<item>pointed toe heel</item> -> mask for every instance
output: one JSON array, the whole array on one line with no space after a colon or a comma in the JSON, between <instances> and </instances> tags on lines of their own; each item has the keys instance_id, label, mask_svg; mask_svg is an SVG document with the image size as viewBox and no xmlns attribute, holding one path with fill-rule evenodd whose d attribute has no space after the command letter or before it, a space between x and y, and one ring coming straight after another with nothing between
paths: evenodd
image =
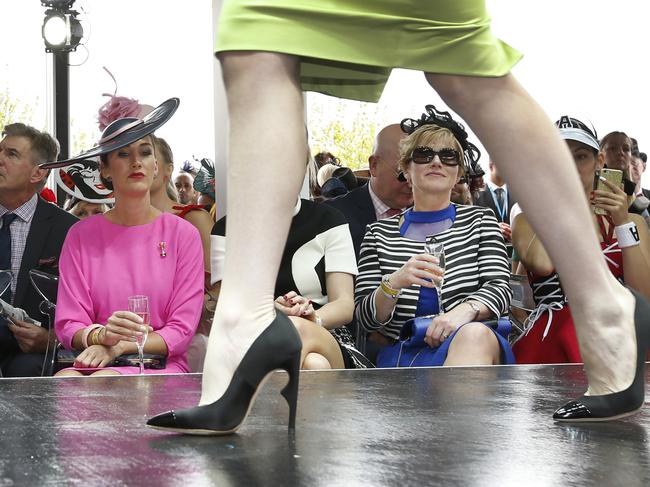
<instances>
[{"instance_id":1,"label":"pointed toe heel","mask_svg":"<svg viewBox=\"0 0 650 487\"><path fill-rule=\"evenodd\" d=\"M625 390L610 394L595 396L585 396L568 402L556 410L552 419L559 422L591 422L616 420L636 413L643 407L645 393L645 356L650 343L650 305L647 300L636 292L630 289L636 300L634 318L637 347L637 358L635 376L631 385Z\"/></svg>"},{"instance_id":2,"label":"pointed toe heel","mask_svg":"<svg viewBox=\"0 0 650 487\"><path fill-rule=\"evenodd\" d=\"M289 430L293 431L295 427L299 381L300 357L302 345L300 338L292 322L284 315L278 312L274 320L251 345L236 370L227 389L218 400L210 404L181 410L162 413L148 420L146 425L161 430L196 435L224 435L234 433L245 420L264 381L271 372L280 368L289 373L289 382L281 392L289 404Z\"/></svg>"},{"instance_id":3,"label":"pointed toe heel","mask_svg":"<svg viewBox=\"0 0 650 487\"><path fill-rule=\"evenodd\" d=\"M171 428L175 427L177 419L174 411L168 411L170 412L163 413L149 419L146 424L153 427L160 428Z\"/></svg>"}]
</instances>

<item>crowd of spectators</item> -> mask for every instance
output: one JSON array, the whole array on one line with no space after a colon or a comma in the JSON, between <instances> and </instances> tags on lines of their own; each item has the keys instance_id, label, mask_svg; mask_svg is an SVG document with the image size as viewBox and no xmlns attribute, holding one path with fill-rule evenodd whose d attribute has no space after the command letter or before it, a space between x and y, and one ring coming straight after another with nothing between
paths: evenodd
<instances>
[{"instance_id":1,"label":"crowd of spectators","mask_svg":"<svg viewBox=\"0 0 650 487\"><path fill-rule=\"evenodd\" d=\"M432 109L427 118L388 125L377 132L366 172L353 170L331 152L320 152L309 160L310 198L298 199L275 290L276 308L291 317L303 342L302 369L375 367L401 338L413 318L431 316L422 338L430 350L433 365L512 364L512 351L517 363L581 362L569 309L555 268L499 172L499 161L488 160L486 175L479 166L479 153L450 114ZM0 143L0 271L11 271L11 284L1 297L3 307L21 308L32 320L0 316L0 369L2 377L41 376L46 350L57 345L77 354L74 363L57 375L127 374L138 372L134 367L115 365L117 357L136 351L134 340L148 328L145 352L166 357L165 365L147 373L200 371L222 278L226 217L216 222L214 166L208 159L185 164L175 178L172 147L151 132L127 145L102 153L91 170L113 194L110 202L75 193L59 207L41 198L50 171L38 165L57 160L59 145L49 134L20 123L5 125ZM648 161L637 141L619 130L598 139L594 130L575 118L564 117L556 123L572 154L587 198L594 209L593 222L613 275L650 298L649 191L640 184ZM536 302L524 324L524 330L503 335L494 324L511 313L510 273L527 275ZM55 323L38 307L42 299L28 278L30 269L60 275ZM126 311L126 294L147 294L153 302L148 323ZM132 118L104 119L103 141L126 126ZM595 187L603 168L620 171L622 183ZM425 250L428 237L444 245L444 261ZM637 241L626 240L620 229L636 229Z\"/></svg>"}]
</instances>

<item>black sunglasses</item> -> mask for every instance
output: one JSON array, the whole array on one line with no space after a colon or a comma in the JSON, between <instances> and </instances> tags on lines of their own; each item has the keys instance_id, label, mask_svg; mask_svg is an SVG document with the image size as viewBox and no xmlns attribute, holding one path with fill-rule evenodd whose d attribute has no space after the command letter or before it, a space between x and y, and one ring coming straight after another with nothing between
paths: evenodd
<instances>
[{"instance_id":1,"label":"black sunglasses","mask_svg":"<svg viewBox=\"0 0 650 487\"><path fill-rule=\"evenodd\" d=\"M411 154L411 161L417 164L426 164L432 162L436 155L437 155L443 165L450 166L455 166L460 164L461 158L460 154L457 150L450 148L444 148L438 151L434 150L430 147L424 146L419 146L414 149Z\"/></svg>"}]
</instances>

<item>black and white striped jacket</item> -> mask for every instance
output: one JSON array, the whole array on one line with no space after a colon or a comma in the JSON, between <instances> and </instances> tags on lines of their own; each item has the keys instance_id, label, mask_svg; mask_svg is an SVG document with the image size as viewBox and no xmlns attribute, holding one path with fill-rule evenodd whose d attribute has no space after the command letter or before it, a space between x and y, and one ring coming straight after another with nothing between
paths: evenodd
<instances>
[{"instance_id":1,"label":"black and white striped jacket","mask_svg":"<svg viewBox=\"0 0 650 487\"><path fill-rule=\"evenodd\" d=\"M512 295L509 285L510 270L504 241L499 227L492 211L484 207L456 205L456 218L453 226L437 235L437 239L444 244L446 263L445 275L442 290L442 302L446 311L469 299L484 303L497 317L507 313ZM355 291L355 315L357 320L366 331L380 330L382 334L394 339L398 338L402 325L415 314L420 287L416 285L403 289L390 319L385 324L375 320L375 295L381 282L382 276L396 271L414 255L424 253L424 243L401 237L399 229L399 215L369 224L361 248Z\"/></svg>"}]
</instances>

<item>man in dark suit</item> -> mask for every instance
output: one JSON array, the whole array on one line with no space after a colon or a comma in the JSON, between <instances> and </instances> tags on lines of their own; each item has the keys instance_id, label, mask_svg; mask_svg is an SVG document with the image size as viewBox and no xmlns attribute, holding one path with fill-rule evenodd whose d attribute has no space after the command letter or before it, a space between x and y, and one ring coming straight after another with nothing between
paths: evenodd
<instances>
[{"instance_id":1,"label":"man in dark suit","mask_svg":"<svg viewBox=\"0 0 650 487\"><path fill-rule=\"evenodd\" d=\"M58 142L48 134L19 122L5 126L0 143L0 269L11 269L13 274L11 287L1 298L26 312L31 318L42 323L42 327L20 320L9 322L0 316L0 368L4 377L37 376L41 374L45 352L52 338L47 329L47 318L39 311L39 305L42 300L29 280L29 270L40 269L46 272L57 273L59 254L68 230L78 219L40 198L38 194L45 184L49 171L41 169L37 164L56 160L59 150Z\"/></svg>"},{"instance_id":2,"label":"man in dark suit","mask_svg":"<svg viewBox=\"0 0 650 487\"><path fill-rule=\"evenodd\" d=\"M340 210L344 214L348 221L357 259L359 258L360 249L367 225L380 219L392 216L413 204L413 198L411 189L406 182L397 179L398 175L399 142L406 134L402 132L399 124L393 124L385 127L377 134L373 148L373 153L369 157L370 178L368 184L353 190L345 195L325 202Z\"/></svg>"},{"instance_id":3,"label":"man in dark suit","mask_svg":"<svg viewBox=\"0 0 650 487\"><path fill-rule=\"evenodd\" d=\"M504 180L502 179L494 162L490 159L489 164L489 168L490 174L485 189L479 192L478 196L474 202L475 205L490 208L495 214L505 240L508 245L511 241L510 215L512 207L515 203L514 199L510 194Z\"/></svg>"}]
</instances>

